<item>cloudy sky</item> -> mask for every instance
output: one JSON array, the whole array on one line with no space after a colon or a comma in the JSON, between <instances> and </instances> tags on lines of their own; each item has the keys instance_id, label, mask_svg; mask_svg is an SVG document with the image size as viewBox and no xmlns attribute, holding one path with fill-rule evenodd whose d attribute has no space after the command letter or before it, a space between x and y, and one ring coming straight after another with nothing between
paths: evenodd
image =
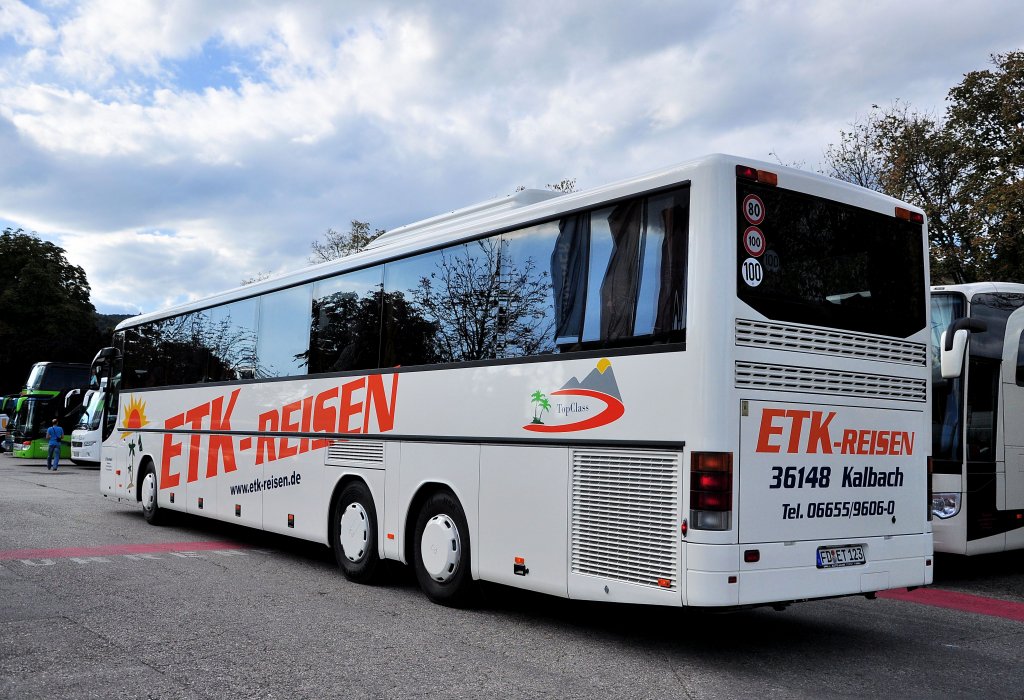
<instances>
[{"instance_id":1,"label":"cloudy sky","mask_svg":"<svg viewBox=\"0 0 1024 700\"><path fill-rule=\"evenodd\" d=\"M326 228L347 230L353 218L386 229L476 202L573 177L582 190L719 150L819 170L826 147L874 104L888 106L898 99L921 111L942 114L946 93L967 71L989 68L989 54L1024 48L1024 2L990 0L817 1L589 0L482 2L199 0L0 0L0 227L24 228L58 244L88 273L94 305L105 314L150 311L227 289L263 271L282 272L302 266Z\"/></svg>"}]
</instances>

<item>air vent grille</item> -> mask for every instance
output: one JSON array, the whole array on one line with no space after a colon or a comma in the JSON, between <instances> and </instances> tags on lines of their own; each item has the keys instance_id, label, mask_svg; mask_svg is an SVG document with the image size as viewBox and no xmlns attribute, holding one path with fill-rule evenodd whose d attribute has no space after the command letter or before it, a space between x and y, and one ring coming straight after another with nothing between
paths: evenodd
<instances>
[{"instance_id":1,"label":"air vent grille","mask_svg":"<svg viewBox=\"0 0 1024 700\"><path fill-rule=\"evenodd\" d=\"M926 380L839 371L746 362L736 362L736 387L744 388L829 394L877 399L925 402L927 398Z\"/></svg>"},{"instance_id":2,"label":"air vent grille","mask_svg":"<svg viewBox=\"0 0 1024 700\"><path fill-rule=\"evenodd\" d=\"M927 362L927 349L924 344L895 339L850 333L836 330L795 326L784 324L738 319L736 323L736 345L743 346L840 356L859 359L925 366Z\"/></svg>"},{"instance_id":3,"label":"air vent grille","mask_svg":"<svg viewBox=\"0 0 1024 700\"><path fill-rule=\"evenodd\" d=\"M653 587L678 589L680 489L682 456L676 452L577 450L573 452L571 543L571 564L573 573L586 574Z\"/></svg>"},{"instance_id":4,"label":"air vent grille","mask_svg":"<svg viewBox=\"0 0 1024 700\"><path fill-rule=\"evenodd\" d=\"M344 466L348 465L381 467L384 463L384 443L379 441L351 440L334 440L328 447L324 463L329 466Z\"/></svg>"}]
</instances>

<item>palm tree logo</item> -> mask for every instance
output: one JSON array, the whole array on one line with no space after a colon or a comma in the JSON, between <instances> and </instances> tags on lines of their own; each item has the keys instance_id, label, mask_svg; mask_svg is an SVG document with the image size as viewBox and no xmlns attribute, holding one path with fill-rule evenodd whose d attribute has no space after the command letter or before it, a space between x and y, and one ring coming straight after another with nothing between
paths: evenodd
<instances>
[{"instance_id":1,"label":"palm tree logo","mask_svg":"<svg viewBox=\"0 0 1024 700\"><path fill-rule=\"evenodd\" d=\"M531 395L531 403L536 404L532 421L533 424L543 424L543 422L540 418L544 411L550 411L551 406L545 394L538 390Z\"/></svg>"}]
</instances>

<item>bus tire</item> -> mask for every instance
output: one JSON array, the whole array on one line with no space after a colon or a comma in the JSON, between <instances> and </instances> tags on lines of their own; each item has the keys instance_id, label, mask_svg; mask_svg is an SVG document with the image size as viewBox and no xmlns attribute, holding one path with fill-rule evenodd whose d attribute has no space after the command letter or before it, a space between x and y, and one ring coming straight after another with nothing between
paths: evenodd
<instances>
[{"instance_id":1,"label":"bus tire","mask_svg":"<svg viewBox=\"0 0 1024 700\"><path fill-rule=\"evenodd\" d=\"M142 473L142 482L140 488L140 499L145 520L152 525L162 525L166 520L166 512L159 507L157 498L158 490L158 484L155 470L150 463Z\"/></svg>"},{"instance_id":2,"label":"bus tire","mask_svg":"<svg viewBox=\"0 0 1024 700\"><path fill-rule=\"evenodd\" d=\"M377 539L377 518L372 495L366 485L361 481L353 481L344 487L336 498L331 527L331 545L339 567L348 580L359 583L371 583L376 580L380 562Z\"/></svg>"},{"instance_id":3,"label":"bus tire","mask_svg":"<svg viewBox=\"0 0 1024 700\"><path fill-rule=\"evenodd\" d=\"M423 504L417 516L413 546L413 560L416 577L423 592L434 602L451 607L463 607L473 602L475 587L471 572L469 530L463 509L455 496L448 491L440 491L430 496Z\"/></svg>"}]
</instances>

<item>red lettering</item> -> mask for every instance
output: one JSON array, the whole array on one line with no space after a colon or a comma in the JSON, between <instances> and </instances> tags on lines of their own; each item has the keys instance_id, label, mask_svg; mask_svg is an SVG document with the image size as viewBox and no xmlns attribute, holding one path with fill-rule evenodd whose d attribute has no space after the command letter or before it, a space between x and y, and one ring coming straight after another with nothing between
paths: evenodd
<instances>
[{"instance_id":1,"label":"red lettering","mask_svg":"<svg viewBox=\"0 0 1024 700\"><path fill-rule=\"evenodd\" d=\"M277 460L274 438L266 437L257 437L256 465L261 465L264 461L271 462ZM277 411L269 411L258 416L258 430L260 433L271 432L277 432L279 425L279 417Z\"/></svg>"},{"instance_id":2,"label":"red lettering","mask_svg":"<svg viewBox=\"0 0 1024 700\"><path fill-rule=\"evenodd\" d=\"M871 431L865 430L861 430L858 434L858 441L856 454L865 455L870 454L869 447L870 443Z\"/></svg>"},{"instance_id":3,"label":"red lettering","mask_svg":"<svg viewBox=\"0 0 1024 700\"><path fill-rule=\"evenodd\" d=\"M762 410L762 417L756 451L767 453L779 453L781 449L779 445L770 444L770 436L777 435L781 436L783 429L774 425L775 418L784 416L786 412L782 409L769 409L767 408Z\"/></svg>"},{"instance_id":4,"label":"red lettering","mask_svg":"<svg viewBox=\"0 0 1024 700\"><path fill-rule=\"evenodd\" d=\"M845 429L843 433L841 451L842 454L856 454L856 449L857 431L849 429Z\"/></svg>"},{"instance_id":5,"label":"red lettering","mask_svg":"<svg viewBox=\"0 0 1024 700\"><path fill-rule=\"evenodd\" d=\"M817 454L820 447L823 454L832 454L833 450L829 430L829 426L831 422L836 416L836 412L829 412L826 418L822 419L824 414L820 411L814 411L811 416L811 421L807 444L807 452L810 454Z\"/></svg>"},{"instance_id":6,"label":"red lettering","mask_svg":"<svg viewBox=\"0 0 1024 700\"><path fill-rule=\"evenodd\" d=\"M890 451L893 445L890 441L890 431L878 431L875 440L875 449L874 454L881 454L883 455L895 453Z\"/></svg>"},{"instance_id":7,"label":"red lettering","mask_svg":"<svg viewBox=\"0 0 1024 700\"><path fill-rule=\"evenodd\" d=\"M313 406L312 427L312 432L333 433L338 421L336 409L332 406L328 406L326 402L338 399L339 391L336 386L317 395ZM326 447L332 442L328 439L313 439L311 449L318 449Z\"/></svg>"},{"instance_id":8,"label":"red lettering","mask_svg":"<svg viewBox=\"0 0 1024 700\"><path fill-rule=\"evenodd\" d=\"M207 463L207 479L217 475L217 467L220 455L223 454L224 473L228 473L236 470L235 456L233 446L233 437L229 435L211 435L209 439L209 447ZM211 404L210 425L211 431L231 431L230 418L241 389L235 389L230 395L227 408L223 409L224 397L215 398Z\"/></svg>"},{"instance_id":9,"label":"red lettering","mask_svg":"<svg viewBox=\"0 0 1024 700\"><path fill-rule=\"evenodd\" d=\"M314 397L310 396L303 399L302 403L301 432L306 433L310 432L311 428L311 421L312 409ZM301 438L299 445L299 453L304 453L310 450L310 440L307 438Z\"/></svg>"},{"instance_id":10,"label":"red lettering","mask_svg":"<svg viewBox=\"0 0 1024 700\"><path fill-rule=\"evenodd\" d=\"M173 433L164 433L159 486L161 490L178 486L180 482L180 473L170 473L170 467L172 459L182 454L182 443L174 441ZM185 414L178 414L167 419L164 426L165 430L172 430L185 424Z\"/></svg>"},{"instance_id":11,"label":"red lettering","mask_svg":"<svg viewBox=\"0 0 1024 700\"><path fill-rule=\"evenodd\" d=\"M195 433L190 436L189 443L187 482L190 483L198 480L198 468L200 449L200 444L201 434ZM185 416L194 431L202 429L202 420L210 414L210 404L206 403L195 407L186 412Z\"/></svg>"},{"instance_id":12,"label":"red lettering","mask_svg":"<svg viewBox=\"0 0 1024 700\"><path fill-rule=\"evenodd\" d=\"M350 429L350 421L351 417L362 412L363 406L363 401L353 402L353 392L364 389L366 385L366 378L361 378L346 383L341 386L340 403L340 411L338 431L342 433L356 433L361 431L358 429Z\"/></svg>"},{"instance_id":13,"label":"red lettering","mask_svg":"<svg viewBox=\"0 0 1024 700\"><path fill-rule=\"evenodd\" d=\"M901 454L913 455L913 450L915 435L916 434L904 432L900 434L902 438L902 446Z\"/></svg>"},{"instance_id":14,"label":"red lettering","mask_svg":"<svg viewBox=\"0 0 1024 700\"><path fill-rule=\"evenodd\" d=\"M787 452L791 454L799 452L799 439L802 433L802 429L803 421L811 415L809 411L803 410L788 410L785 415L791 419L790 434Z\"/></svg>"},{"instance_id":15,"label":"red lettering","mask_svg":"<svg viewBox=\"0 0 1024 700\"><path fill-rule=\"evenodd\" d=\"M302 401L297 401L286 405L281 410L281 431L295 433L299 431L299 424L295 422L291 422L291 416L301 409ZM282 459L294 456L298 454L298 450L297 446L291 446L289 438L283 437L279 439L278 459Z\"/></svg>"},{"instance_id":16,"label":"red lettering","mask_svg":"<svg viewBox=\"0 0 1024 700\"><path fill-rule=\"evenodd\" d=\"M392 376L390 403L386 400L382 375L373 375L368 378L367 387L367 404L364 416L363 433L369 432L370 406L374 409L378 432L387 432L393 430L395 418L397 391L399 375L395 372Z\"/></svg>"}]
</instances>

